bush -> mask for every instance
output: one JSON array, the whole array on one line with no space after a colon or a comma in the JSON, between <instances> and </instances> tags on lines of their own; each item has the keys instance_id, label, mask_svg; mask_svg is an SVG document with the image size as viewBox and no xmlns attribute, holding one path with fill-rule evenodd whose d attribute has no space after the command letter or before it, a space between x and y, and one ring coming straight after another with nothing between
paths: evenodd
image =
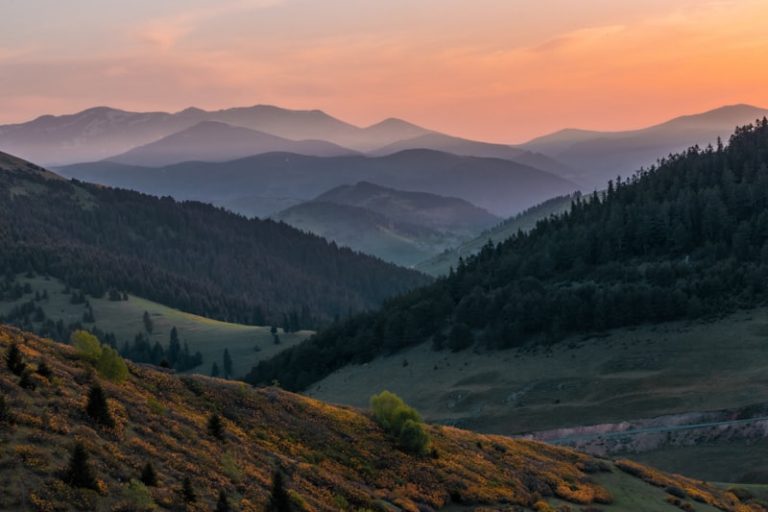
<instances>
[{"instance_id":1,"label":"bush","mask_svg":"<svg viewBox=\"0 0 768 512\"><path fill-rule=\"evenodd\" d=\"M385 390L379 394L372 396L370 402L374 417L381 427L390 433L399 434L406 421L411 420L417 422L421 422L421 418L416 410L409 406L399 397L395 394Z\"/></svg>"},{"instance_id":2,"label":"bush","mask_svg":"<svg viewBox=\"0 0 768 512\"><path fill-rule=\"evenodd\" d=\"M83 358L95 364L100 358L102 354L102 347L100 342L96 336L89 332L84 330L76 330L71 334L70 339L71 344L75 347L79 355Z\"/></svg>"},{"instance_id":3,"label":"bush","mask_svg":"<svg viewBox=\"0 0 768 512\"><path fill-rule=\"evenodd\" d=\"M430 438L424 427L420 416L416 410L409 406L399 397L393 393L385 390L371 398L371 406L375 421L388 433L396 437L401 448L411 453L423 455L429 451Z\"/></svg>"},{"instance_id":4,"label":"bush","mask_svg":"<svg viewBox=\"0 0 768 512\"><path fill-rule=\"evenodd\" d=\"M141 472L140 481L146 486L150 486L154 487L158 485L158 481L156 473L153 466L152 466L151 462L147 462Z\"/></svg>"},{"instance_id":5,"label":"bush","mask_svg":"<svg viewBox=\"0 0 768 512\"><path fill-rule=\"evenodd\" d=\"M130 505L132 510L141 511L153 510L157 508L149 490L145 484L135 479L131 479L127 486L123 492L123 496Z\"/></svg>"},{"instance_id":6,"label":"bush","mask_svg":"<svg viewBox=\"0 0 768 512\"><path fill-rule=\"evenodd\" d=\"M122 383L128 378L128 368L125 362L115 349L105 345L101 349L101 354L96 364L96 368L103 377L115 383Z\"/></svg>"},{"instance_id":7,"label":"bush","mask_svg":"<svg viewBox=\"0 0 768 512\"><path fill-rule=\"evenodd\" d=\"M399 439L400 446L405 450L411 453L422 455L426 454L428 451L430 440L429 436L422 424L418 423L413 420L409 419L404 424L400 432Z\"/></svg>"}]
</instances>

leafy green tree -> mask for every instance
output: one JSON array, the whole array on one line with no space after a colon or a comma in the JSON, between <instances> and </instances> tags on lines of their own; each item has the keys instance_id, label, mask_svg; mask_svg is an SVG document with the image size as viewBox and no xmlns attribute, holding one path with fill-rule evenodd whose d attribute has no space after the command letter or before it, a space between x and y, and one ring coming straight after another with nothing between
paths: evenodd
<instances>
[{"instance_id":1,"label":"leafy green tree","mask_svg":"<svg viewBox=\"0 0 768 512\"><path fill-rule=\"evenodd\" d=\"M213 413L209 418L207 424L207 428L209 435L219 440L224 440L224 426L220 416L216 413Z\"/></svg>"},{"instance_id":2,"label":"leafy green tree","mask_svg":"<svg viewBox=\"0 0 768 512\"><path fill-rule=\"evenodd\" d=\"M115 421L110 410L102 387L95 383L90 390L86 407L86 413L99 425L109 428L115 428Z\"/></svg>"},{"instance_id":3,"label":"leafy green tree","mask_svg":"<svg viewBox=\"0 0 768 512\"><path fill-rule=\"evenodd\" d=\"M101 354L95 367L102 376L115 383L123 383L127 378L129 373L128 368L125 362L115 349L103 345Z\"/></svg>"},{"instance_id":4,"label":"leafy green tree","mask_svg":"<svg viewBox=\"0 0 768 512\"><path fill-rule=\"evenodd\" d=\"M151 462L147 462L143 468L140 476L140 480L144 485L152 487L156 487L158 484L158 479L155 471L153 466Z\"/></svg>"},{"instance_id":5,"label":"leafy green tree","mask_svg":"<svg viewBox=\"0 0 768 512\"><path fill-rule=\"evenodd\" d=\"M272 486L269 501L266 508L266 512L291 512L292 509L290 497L285 487L284 477L281 471L274 471Z\"/></svg>"},{"instance_id":6,"label":"leafy green tree","mask_svg":"<svg viewBox=\"0 0 768 512\"><path fill-rule=\"evenodd\" d=\"M6 353L6 364L9 370L16 375L21 375L26 367L23 356L16 342L13 342Z\"/></svg>"},{"instance_id":7,"label":"leafy green tree","mask_svg":"<svg viewBox=\"0 0 768 512\"><path fill-rule=\"evenodd\" d=\"M98 338L90 332L83 330L76 330L71 334L70 339L71 344L75 347L79 355L83 358L95 364L100 358L102 351L102 346Z\"/></svg>"},{"instance_id":8,"label":"leafy green tree","mask_svg":"<svg viewBox=\"0 0 768 512\"><path fill-rule=\"evenodd\" d=\"M228 379L232 376L233 372L233 362L229 353L228 348L225 348L223 355L223 363L224 377Z\"/></svg>"},{"instance_id":9,"label":"leafy green tree","mask_svg":"<svg viewBox=\"0 0 768 512\"><path fill-rule=\"evenodd\" d=\"M65 483L72 487L98 490L98 483L89 462L89 457L84 445L78 441L75 445L71 454L70 460L63 479Z\"/></svg>"}]
</instances>

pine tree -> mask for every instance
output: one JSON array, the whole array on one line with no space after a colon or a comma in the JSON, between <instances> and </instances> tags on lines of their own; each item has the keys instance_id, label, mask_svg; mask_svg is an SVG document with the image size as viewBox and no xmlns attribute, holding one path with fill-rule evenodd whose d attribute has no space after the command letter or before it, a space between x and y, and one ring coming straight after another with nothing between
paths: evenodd
<instances>
[{"instance_id":1,"label":"pine tree","mask_svg":"<svg viewBox=\"0 0 768 512\"><path fill-rule=\"evenodd\" d=\"M23 359L23 356L16 342L11 344L11 345L6 354L6 362L8 369L12 372L17 375L21 375L24 370L26 366Z\"/></svg>"},{"instance_id":2,"label":"pine tree","mask_svg":"<svg viewBox=\"0 0 768 512\"><path fill-rule=\"evenodd\" d=\"M25 389L31 390L35 390L37 385L32 378L32 372L27 368L25 368L20 377L19 382L19 386Z\"/></svg>"},{"instance_id":3,"label":"pine tree","mask_svg":"<svg viewBox=\"0 0 768 512\"><path fill-rule=\"evenodd\" d=\"M220 490L217 504L216 508L216 512L230 512L231 510L227 496L224 490Z\"/></svg>"},{"instance_id":4,"label":"pine tree","mask_svg":"<svg viewBox=\"0 0 768 512\"><path fill-rule=\"evenodd\" d=\"M219 377L220 375L220 371L217 363L213 361L211 369L211 374L210 372L211 377Z\"/></svg>"},{"instance_id":5,"label":"pine tree","mask_svg":"<svg viewBox=\"0 0 768 512\"><path fill-rule=\"evenodd\" d=\"M228 348L225 348L223 355L223 363L224 376L227 380L232 376L233 370L233 362L229 353Z\"/></svg>"},{"instance_id":6,"label":"pine tree","mask_svg":"<svg viewBox=\"0 0 768 512\"><path fill-rule=\"evenodd\" d=\"M14 420L13 415L7 402L4 394L0 394L0 423L7 424L13 424Z\"/></svg>"},{"instance_id":7,"label":"pine tree","mask_svg":"<svg viewBox=\"0 0 768 512\"><path fill-rule=\"evenodd\" d=\"M85 448L81 442L76 443L72 452L68 467L64 475L63 481L71 487L80 488L84 488L98 490L98 484L88 461L89 456Z\"/></svg>"},{"instance_id":8,"label":"pine tree","mask_svg":"<svg viewBox=\"0 0 768 512\"><path fill-rule=\"evenodd\" d=\"M197 501L197 497L192 485L191 481L189 477L185 477L183 481L181 492L183 501L186 503L193 503Z\"/></svg>"},{"instance_id":9,"label":"pine tree","mask_svg":"<svg viewBox=\"0 0 768 512\"><path fill-rule=\"evenodd\" d=\"M207 426L209 434L217 439L222 440L224 439L224 428L223 423L219 415L214 412L209 418Z\"/></svg>"},{"instance_id":10,"label":"pine tree","mask_svg":"<svg viewBox=\"0 0 768 512\"><path fill-rule=\"evenodd\" d=\"M87 414L98 424L110 428L114 428L115 422L109 409L103 389L98 384L94 384L90 390L86 410Z\"/></svg>"},{"instance_id":11,"label":"pine tree","mask_svg":"<svg viewBox=\"0 0 768 512\"><path fill-rule=\"evenodd\" d=\"M151 462L147 462L142 470L140 477L141 482L147 486L154 487L158 485L158 481L157 476Z\"/></svg>"},{"instance_id":12,"label":"pine tree","mask_svg":"<svg viewBox=\"0 0 768 512\"><path fill-rule=\"evenodd\" d=\"M145 330L148 334L152 334L154 326L151 318L148 312L146 311L145 311L142 318Z\"/></svg>"},{"instance_id":13,"label":"pine tree","mask_svg":"<svg viewBox=\"0 0 768 512\"><path fill-rule=\"evenodd\" d=\"M267 512L291 512L290 498L284 485L284 479L283 474L279 471L275 471L273 478L273 483L270 498L266 508Z\"/></svg>"},{"instance_id":14,"label":"pine tree","mask_svg":"<svg viewBox=\"0 0 768 512\"><path fill-rule=\"evenodd\" d=\"M44 359L38 365L37 369L37 373L48 380L51 380L53 373L50 367Z\"/></svg>"}]
</instances>

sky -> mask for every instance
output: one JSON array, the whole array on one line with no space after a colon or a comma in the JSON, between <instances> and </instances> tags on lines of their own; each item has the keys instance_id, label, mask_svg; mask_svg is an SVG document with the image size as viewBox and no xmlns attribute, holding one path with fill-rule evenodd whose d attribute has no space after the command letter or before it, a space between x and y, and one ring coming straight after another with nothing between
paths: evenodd
<instances>
[{"instance_id":1,"label":"sky","mask_svg":"<svg viewBox=\"0 0 768 512\"><path fill-rule=\"evenodd\" d=\"M20 122L45 114L73 113L99 104L136 111L178 111L190 106L208 109L264 104L300 109L320 109L357 125L366 125L396 116L450 134L511 144L566 127L615 130L640 127L727 104L744 103L768 107L768 0L379 0L133 0L126 2L95 0L0 0L0 123Z\"/></svg>"}]
</instances>

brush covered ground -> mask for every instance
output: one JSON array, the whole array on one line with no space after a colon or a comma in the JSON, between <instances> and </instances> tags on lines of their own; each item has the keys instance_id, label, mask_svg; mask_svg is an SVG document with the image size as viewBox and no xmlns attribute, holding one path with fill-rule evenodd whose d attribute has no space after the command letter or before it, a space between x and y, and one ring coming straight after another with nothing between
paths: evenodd
<instances>
[{"instance_id":1,"label":"brush covered ground","mask_svg":"<svg viewBox=\"0 0 768 512\"><path fill-rule=\"evenodd\" d=\"M199 352L203 355L203 364L188 371L209 374L214 361L221 367L225 348L229 351L233 365L233 377L243 376L258 362L302 341L311 335L311 330L287 333L280 328L278 334L280 343L276 345L269 326L255 326L220 321L185 312L132 295L128 295L128 300L112 301L107 298L85 297L92 308L94 322L83 323L84 328L114 333L119 348L126 341L132 341L136 334L145 332L143 317L145 311L149 313L153 326L152 332L147 334L151 344L157 342L167 347L171 329L176 326L182 343L187 342L192 353ZM65 325L82 321L87 308L84 304L72 304L72 291L65 293L66 285L58 279L42 276L28 276L20 274L16 276L15 283L30 290L17 300L0 300L0 316L6 315L15 308L34 299L35 295L48 297L35 302L43 309L47 318L63 321ZM26 329L36 331L42 324L32 322Z\"/></svg>"},{"instance_id":2,"label":"brush covered ground","mask_svg":"<svg viewBox=\"0 0 768 512\"><path fill-rule=\"evenodd\" d=\"M101 379L72 348L8 327L0 327L0 348L4 354L15 341L31 370L45 361L53 374L47 379L35 373L36 389L23 388L4 364L0 372L0 388L13 421L2 423L0 438L0 510L126 510L163 509L212 510L222 489L236 511L263 510L268 500L273 471L283 471L294 510L338 510L427 511L448 506L483 510L620 510L674 511L686 506L696 510L766 510L758 501L700 482L665 474L625 460L610 462L541 443L477 434L449 427L429 426L433 454L419 457L402 452L367 413L328 404L273 388L252 389L243 384L202 377L180 376L129 363L129 377L120 385ZM74 442L83 442L100 485L98 491L69 488L61 479ZM116 426L112 430L95 426L84 413L87 393L95 380L103 386ZM138 491L129 484L149 461L155 468L159 485ZM206 425L213 412L222 415L224 430L223 441L210 436ZM189 478L198 500L183 505L180 491L184 477Z\"/></svg>"}]
</instances>

